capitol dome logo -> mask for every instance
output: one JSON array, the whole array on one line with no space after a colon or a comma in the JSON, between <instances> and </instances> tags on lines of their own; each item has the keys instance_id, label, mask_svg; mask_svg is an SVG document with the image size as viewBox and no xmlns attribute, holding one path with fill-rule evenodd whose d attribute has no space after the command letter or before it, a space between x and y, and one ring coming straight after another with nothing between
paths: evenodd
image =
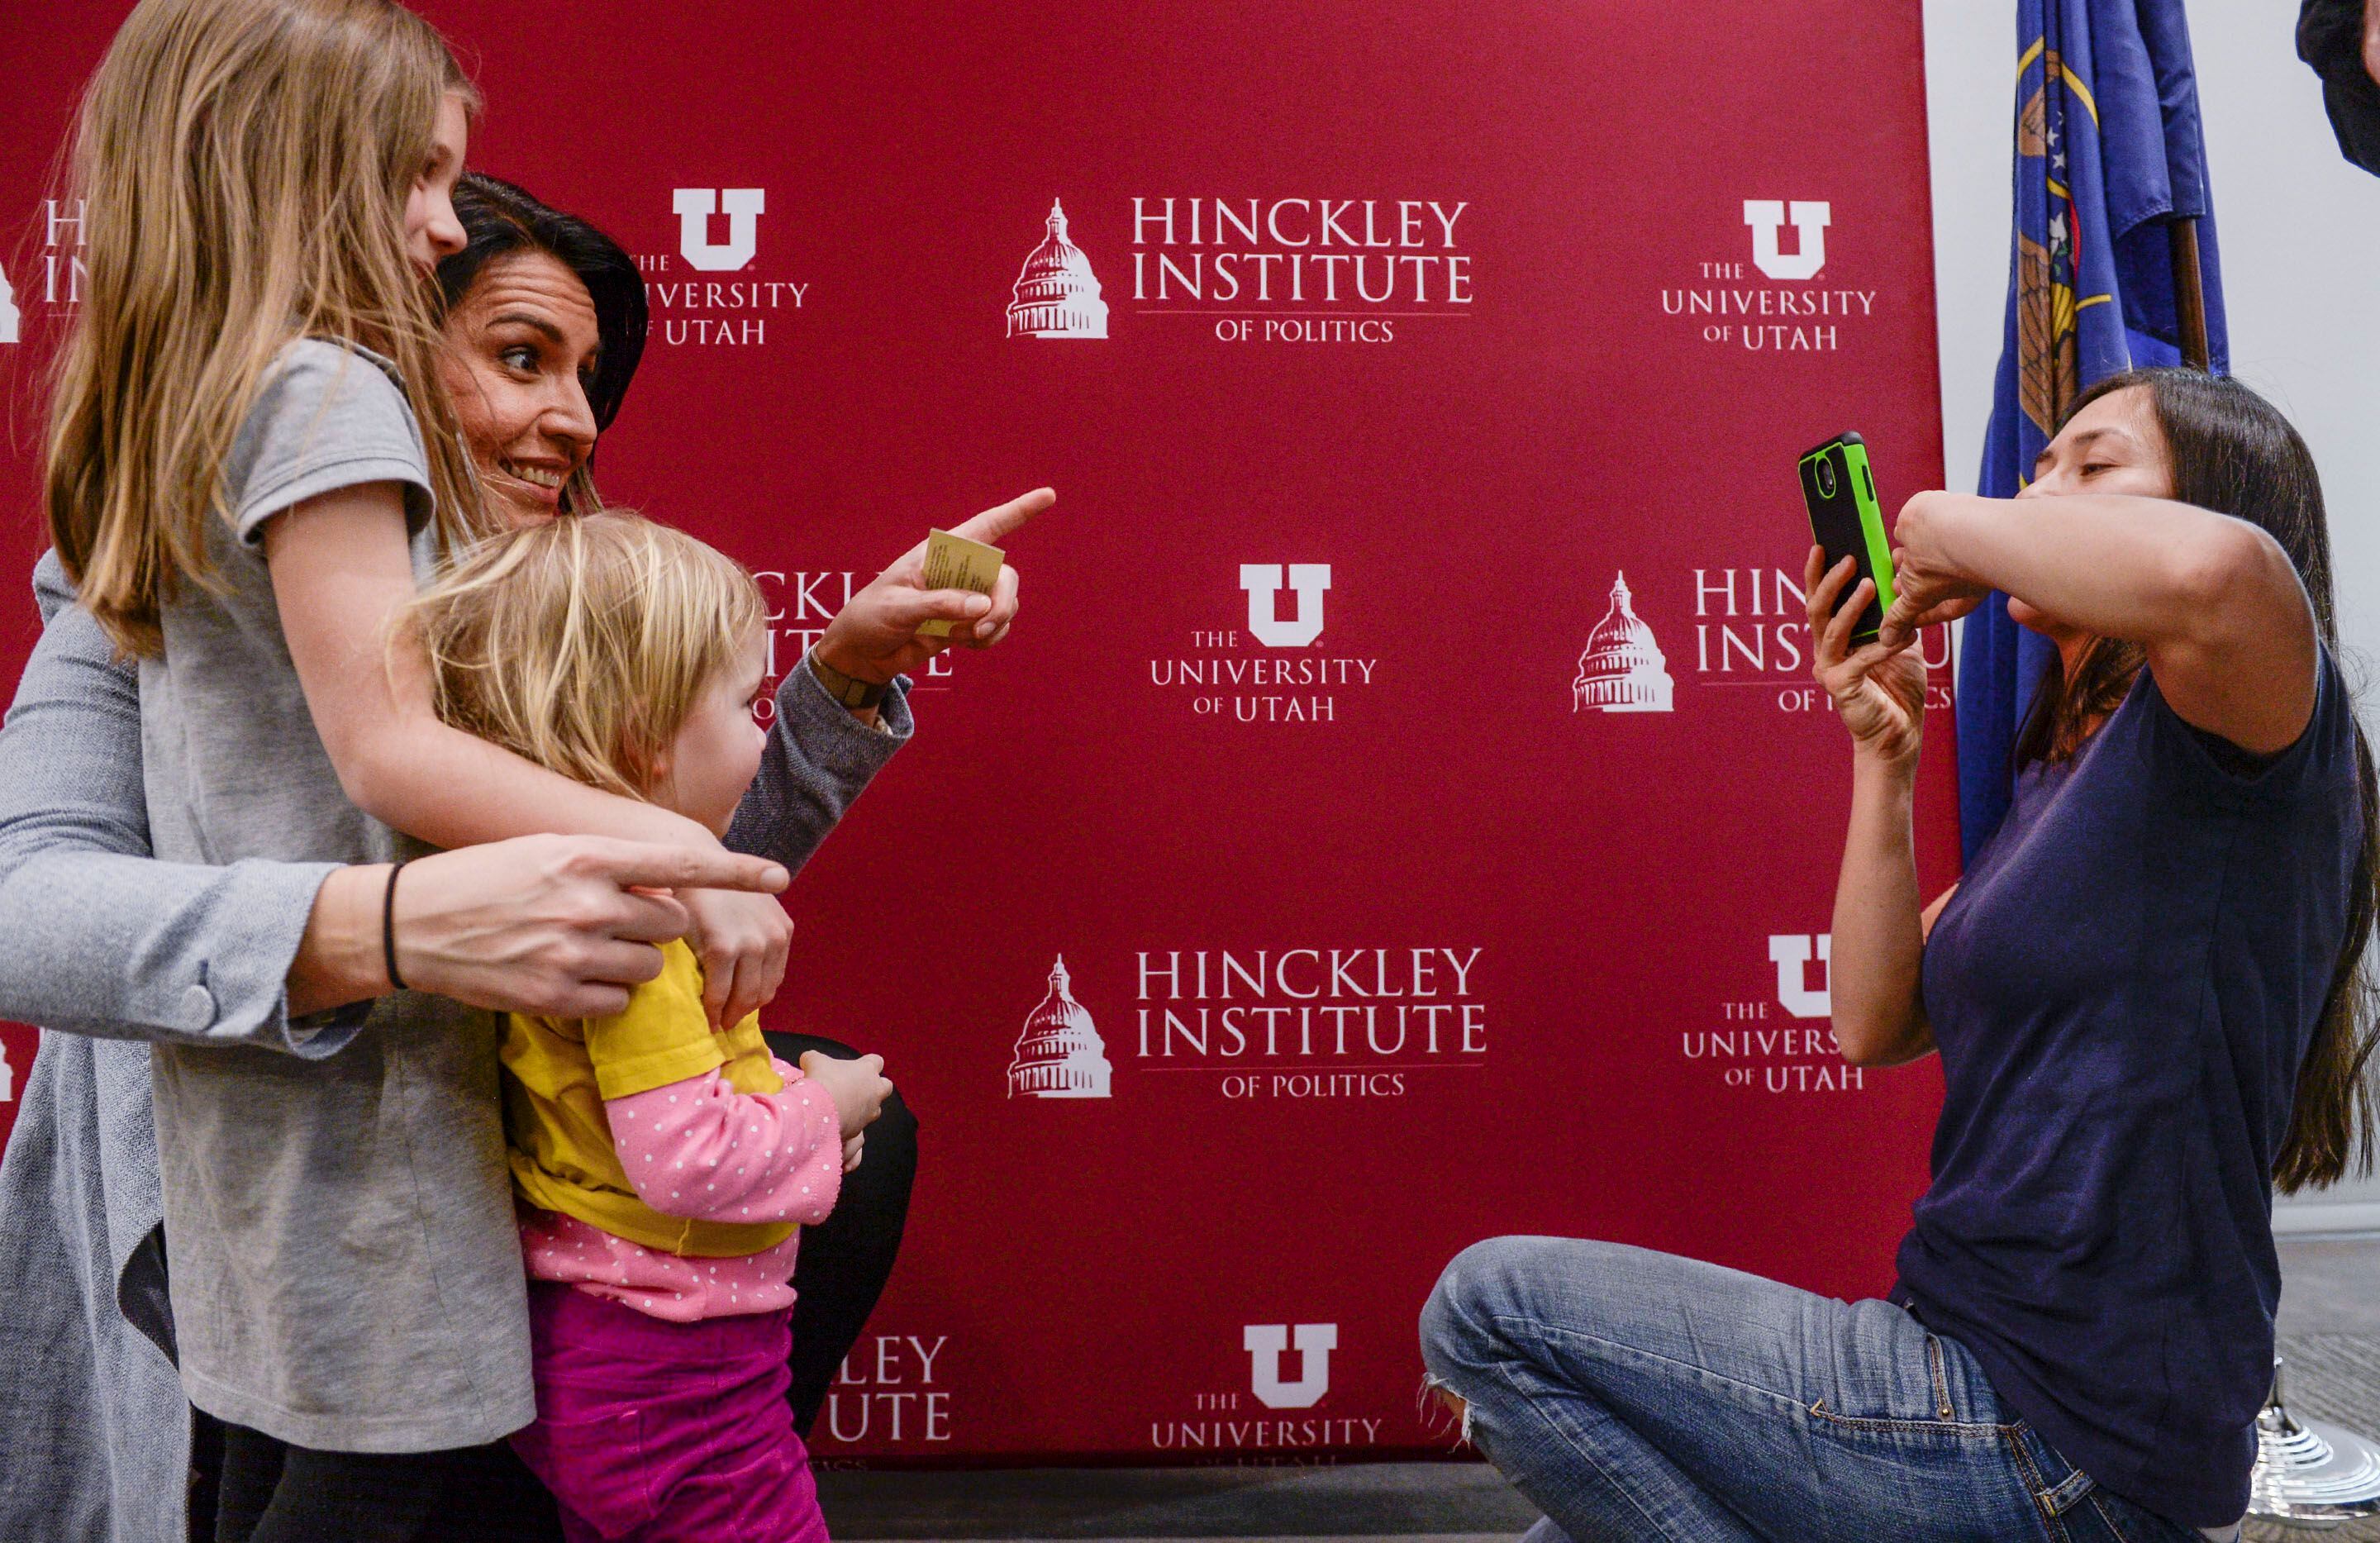
<instances>
[{"instance_id":1,"label":"capitol dome logo","mask_svg":"<svg viewBox=\"0 0 2380 1543\"><path fill-rule=\"evenodd\" d=\"M1009 1097L1023 1095L1047 1099L1102 1099L1111 1097L1111 1067L1090 1014L1071 995L1070 978L1060 955L1049 978L1047 994L1028 1016L1018 1039L1007 1075Z\"/></svg>"},{"instance_id":2,"label":"capitol dome logo","mask_svg":"<svg viewBox=\"0 0 2380 1543\"><path fill-rule=\"evenodd\" d=\"M1045 239L1026 259L1013 289L1013 300L1007 310L1007 335L1060 338L1107 338L1108 308L1087 258L1069 238L1067 218L1055 199L1045 223Z\"/></svg>"},{"instance_id":3,"label":"capitol dome logo","mask_svg":"<svg viewBox=\"0 0 2380 1543\"><path fill-rule=\"evenodd\" d=\"M1666 660L1649 626L1633 613L1631 594L1621 572L1610 591L1610 608L1590 634L1572 684L1574 712L1593 708L1607 712L1665 712L1672 711L1673 682L1666 668Z\"/></svg>"}]
</instances>

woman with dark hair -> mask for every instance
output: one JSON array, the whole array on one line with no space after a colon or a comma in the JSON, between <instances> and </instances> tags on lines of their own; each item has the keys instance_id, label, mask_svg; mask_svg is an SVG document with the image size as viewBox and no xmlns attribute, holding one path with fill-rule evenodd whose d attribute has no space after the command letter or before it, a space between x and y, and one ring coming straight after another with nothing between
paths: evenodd
<instances>
[{"instance_id":1,"label":"woman with dark hair","mask_svg":"<svg viewBox=\"0 0 2380 1543\"><path fill-rule=\"evenodd\" d=\"M407 864L399 892L383 867L246 862L221 869L156 862L149 848L137 677L73 596L52 554L35 572L45 625L0 736L0 1016L47 1026L0 1167L0 1426L17 1434L0 1471L0 1537L164 1541L211 1534L210 1429L197 1428L176 1375L148 1062L149 1042L259 1046L308 1061L341 1053L358 1030L349 1006L388 992L393 969L412 987L486 1008L569 1017L613 1014L661 966L654 943L690 933L686 909L651 889L782 886L912 732L905 674L945 647L996 645L1016 614L1013 568L991 599L923 588L921 543L852 597L782 685L762 767L726 838L734 857L579 838L535 837L436 854ZM589 468L599 433L617 412L643 345L645 305L631 260L596 229L492 178L467 177L454 198L468 243L440 273L449 298L444 380L490 513L516 525L598 505ZM804 1231L789 1401L805 1428L891 1272L915 1168L915 1123L890 1099L828 1224ZM561 1536L552 1503L500 1442L450 1464L431 1537L542 1540ZM772 996L785 965L783 934L728 937L689 936L706 967L706 1003L733 1023ZM992 541L1051 502L1045 489L960 526ZM779 1056L854 1054L833 1041L771 1035ZM253 1497L229 1497L222 1514L244 1528ZM917 635L935 616L953 622L949 639Z\"/></svg>"},{"instance_id":2,"label":"woman with dark hair","mask_svg":"<svg viewBox=\"0 0 2380 1543\"><path fill-rule=\"evenodd\" d=\"M1700 1262L1605 1243L1505 1237L1466 1249L1443 1274L1422 1317L1424 1359L1491 1460L1548 1513L1540 1538L2143 1540L2235 1537L2247 1502L2256 1414L2270 1381L2279 1275L2270 1228L2271 1189L2328 1185L2373 1157L2373 988L2362 958L2374 927L2380 792L2338 662L2323 496L2307 448L2276 409L2237 382L2180 371L2140 371L2107 381L2079 400L2016 501L1923 492L1899 516L1896 599L1874 644L1848 646L1873 589L1812 552L1805 577L1817 672L1854 742L1852 809L1834 913L1829 978L1834 1032L1847 1060L1888 1066L1939 1050L1947 1091L1931 1166L1888 1298L1848 1304ZM2058 651L2019 745L2015 801L1958 886L1920 909L1911 815L1926 682L1916 629L1966 614L1993 589Z\"/></svg>"},{"instance_id":3,"label":"woman with dark hair","mask_svg":"<svg viewBox=\"0 0 2380 1543\"><path fill-rule=\"evenodd\" d=\"M643 281L628 253L587 222L546 206L523 189L481 173L461 176L453 200L467 245L439 264L438 276L448 307L446 384L491 504L519 524L602 506L590 472L597 437L617 416L643 351L649 316ZM835 1374L889 1281L905 1226L917 1160L916 1119L896 1091L867 1135L866 1161L844 1179L837 1207L826 1222L804 1228L796 1269L791 1398L797 1428L807 1437ZM774 1052L791 1064L810 1051L850 1060L860 1053L847 1044L818 1036L771 1032ZM781 852L761 827L783 817L754 801L744 811L748 829L736 849L762 851L797 866L808 850ZM884 736L897 746L905 729L887 723Z\"/></svg>"},{"instance_id":4,"label":"woman with dark hair","mask_svg":"<svg viewBox=\"0 0 2380 1543\"><path fill-rule=\"evenodd\" d=\"M458 180L455 204L467 238L463 249L440 261L436 275L450 314L465 305L492 261L537 252L553 258L585 290L596 322L599 348L583 385L597 431L608 429L617 415L640 360L649 327L649 310L643 278L631 257L611 238L583 219L551 209L516 186L483 173L467 172Z\"/></svg>"}]
</instances>

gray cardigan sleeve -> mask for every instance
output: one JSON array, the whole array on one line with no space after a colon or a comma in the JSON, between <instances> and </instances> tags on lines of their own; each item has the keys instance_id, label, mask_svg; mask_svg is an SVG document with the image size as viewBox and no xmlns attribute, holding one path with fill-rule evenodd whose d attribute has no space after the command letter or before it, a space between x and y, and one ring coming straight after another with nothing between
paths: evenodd
<instances>
[{"instance_id":1,"label":"gray cardigan sleeve","mask_svg":"<svg viewBox=\"0 0 2380 1543\"><path fill-rule=\"evenodd\" d=\"M141 770L141 734L137 676L90 614L79 606L53 552L35 569L35 588L45 623L0 731L0 1016L100 1038L265 1046L311 1059L331 1055L352 1038L361 1014L328 1014L289 1020L285 985L321 884L336 865L244 861L224 868L164 863L152 857Z\"/></svg>"},{"instance_id":2,"label":"gray cardigan sleeve","mask_svg":"<svg viewBox=\"0 0 2380 1543\"><path fill-rule=\"evenodd\" d=\"M739 806L724 842L731 850L772 859L797 872L868 784L915 732L907 703L908 677L899 677L879 708L882 727L865 725L829 695L807 664L807 656L786 674L775 698L776 714L756 780Z\"/></svg>"}]
</instances>

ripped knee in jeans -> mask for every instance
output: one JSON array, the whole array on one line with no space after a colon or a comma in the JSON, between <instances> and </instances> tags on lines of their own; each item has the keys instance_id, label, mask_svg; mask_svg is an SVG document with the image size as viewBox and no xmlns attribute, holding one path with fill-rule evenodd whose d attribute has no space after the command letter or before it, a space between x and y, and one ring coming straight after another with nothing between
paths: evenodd
<instances>
[{"instance_id":1,"label":"ripped knee in jeans","mask_svg":"<svg viewBox=\"0 0 2380 1543\"><path fill-rule=\"evenodd\" d=\"M1426 1428L1436 1435L1443 1430L1432 1415L1442 1415L1452 1424L1457 1446L1473 1444L1471 1404L1443 1379L1432 1374L1425 1374L1420 1391Z\"/></svg>"}]
</instances>

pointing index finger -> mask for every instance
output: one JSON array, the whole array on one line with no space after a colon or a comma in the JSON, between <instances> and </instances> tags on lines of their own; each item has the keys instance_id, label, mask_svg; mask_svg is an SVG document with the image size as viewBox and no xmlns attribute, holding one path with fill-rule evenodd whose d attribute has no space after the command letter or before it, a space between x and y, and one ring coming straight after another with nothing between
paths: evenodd
<instances>
[{"instance_id":1,"label":"pointing index finger","mask_svg":"<svg viewBox=\"0 0 2380 1543\"><path fill-rule=\"evenodd\" d=\"M976 541L995 545L1054 504L1056 496L1052 489L1042 487L1007 503L984 511L954 527L950 533Z\"/></svg>"},{"instance_id":2,"label":"pointing index finger","mask_svg":"<svg viewBox=\"0 0 2380 1543\"><path fill-rule=\"evenodd\" d=\"M767 859L723 851L710 851L599 838L584 838L585 852L598 873L625 889L637 887L667 889L707 888L768 893L783 892L790 879L783 866Z\"/></svg>"}]
</instances>

